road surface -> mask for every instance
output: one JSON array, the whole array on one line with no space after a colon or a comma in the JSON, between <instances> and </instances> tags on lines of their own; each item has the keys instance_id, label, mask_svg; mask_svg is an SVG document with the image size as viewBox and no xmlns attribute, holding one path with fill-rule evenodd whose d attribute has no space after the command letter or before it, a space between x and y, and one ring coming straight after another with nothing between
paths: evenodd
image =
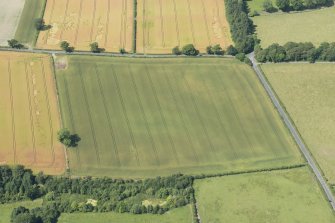
<instances>
[{"instance_id":1,"label":"road surface","mask_svg":"<svg viewBox=\"0 0 335 223\"><path fill-rule=\"evenodd\" d=\"M247 56L252 62L253 68L265 89L273 103L274 104L287 127L293 136L301 152L305 158L316 177L324 192L334 211L335 211L335 200L330 188L327 183L317 165L304 143L285 111L281 105L277 97L274 93L263 73L260 69L258 65L253 52Z\"/></svg>"}]
</instances>

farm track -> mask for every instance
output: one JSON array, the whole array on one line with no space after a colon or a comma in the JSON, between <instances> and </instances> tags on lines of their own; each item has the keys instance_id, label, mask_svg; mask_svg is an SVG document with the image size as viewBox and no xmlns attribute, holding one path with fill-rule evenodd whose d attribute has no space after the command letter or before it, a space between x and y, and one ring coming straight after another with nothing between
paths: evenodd
<instances>
[{"instance_id":1,"label":"farm track","mask_svg":"<svg viewBox=\"0 0 335 223\"><path fill-rule=\"evenodd\" d=\"M50 102L48 93L47 89L46 85L47 86L45 70L45 65L43 59L41 61L41 67L43 76L44 90L45 99L47 103L47 111L49 123L50 129L49 127L50 133L50 146L52 157L52 161L51 166L54 165L55 161L55 153L54 146L53 129L53 125L51 115Z\"/></svg>"},{"instance_id":2,"label":"farm track","mask_svg":"<svg viewBox=\"0 0 335 223\"><path fill-rule=\"evenodd\" d=\"M114 147L114 151L118 166L121 166L120 158L119 157L118 146L116 142L116 138L114 129L112 123L109 113L109 112L106 106L106 99L105 95L103 91L102 83L101 82L100 73L99 73L97 65L95 63L95 70L99 86L100 94L102 98L104 107L104 109L108 124L110 132L111 137L113 142Z\"/></svg>"},{"instance_id":3,"label":"farm track","mask_svg":"<svg viewBox=\"0 0 335 223\"><path fill-rule=\"evenodd\" d=\"M31 165L37 164L36 163L36 143L35 134L34 123L31 101L32 101L31 96L30 84L28 71L27 65L28 66L26 61L24 62L25 70L25 76L27 93L28 105L29 111L30 127L32 140L33 158L33 162Z\"/></svg>"},{"instance_id":4,"label":"farm track","mask_svg":"<svg viewBox=\"0 0 335 223\"><path fill-rule=\"evenodd\" d=\"M10 60L8 57L8 66L9 84L10 93L11 109L12 125L13 145L13 160L15 165L16 163L16 157L17 159L16 150L16 137L15 124L14 107L13 91L12 82L12 78L11 80L12 74Z\"/></svg>"}]
</instances>

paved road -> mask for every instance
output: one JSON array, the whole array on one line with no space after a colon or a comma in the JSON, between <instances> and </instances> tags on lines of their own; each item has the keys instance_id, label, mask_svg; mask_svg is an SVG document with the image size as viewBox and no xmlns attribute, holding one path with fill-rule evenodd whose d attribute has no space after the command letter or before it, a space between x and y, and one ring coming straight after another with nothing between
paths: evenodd
<instances>
[{"instance_id":1,"label":"paved road","mask_svg":"<svg viewBox=\"0 0 335 223\"><path fill-rule=\"evenodd\" d=\"M314 173L325 194L334 211L335 209L335 200L333 195L327 183L322 174L311 155L291 121L283 108L280 103L266 79L263 73L260 69L254 56L254 52L248 55L250 60L251 60L253 64L253 68L265 89L278 111L284 122L293 136L298 146L308 163L310 167Z\"/></svg>"}]
</instances>

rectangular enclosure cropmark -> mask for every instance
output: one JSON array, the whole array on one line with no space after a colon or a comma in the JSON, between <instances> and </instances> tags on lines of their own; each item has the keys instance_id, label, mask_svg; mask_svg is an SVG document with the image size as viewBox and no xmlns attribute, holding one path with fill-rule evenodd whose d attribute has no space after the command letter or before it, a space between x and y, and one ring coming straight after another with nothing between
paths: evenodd
<instances>
[{"instance_id":1,"label":"rectangular enclosure cropmark","mask_svg":"<svg viewBox=\"0 0 335 223\"><path fill-rule=\"evenodd\" d=\"M56 133L60 128L60 119L57 104L57 100L53 70L50 57L45 55L31 54L7 53L0 53L0 91L1 95L0 106L0 164L20 164L37 171L41 171L52 174L60 174L64 172L65 168L65 162L64 149L57 141Z\"/></svg>"},{"instance_id":2,"label":"rectangular enclosure cropmark","mask_svg":"<svg viewBox=\"0 0 335 223\"><path fill-rule=\"evenodd\" d=\"M68 68L57 70L57 80L64 126L81 137L79 147L70 150L69 158L73 175L108 175L118 177L145 177L171 174L176 172L189 173L220 173L234 170L263 168L295 164L300 161L298 152L292 140L250 67L235 60L224 59L129 59L75 56L68 56Z\"/></svg>"}]
</instances>

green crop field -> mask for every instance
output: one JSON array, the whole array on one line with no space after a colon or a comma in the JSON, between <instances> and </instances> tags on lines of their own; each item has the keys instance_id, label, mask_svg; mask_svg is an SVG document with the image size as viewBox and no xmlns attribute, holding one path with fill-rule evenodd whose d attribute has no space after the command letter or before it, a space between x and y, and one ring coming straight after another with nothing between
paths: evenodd
<instances>
[{"instance_id":1,"label":"green crop field","mask_svg":"<svg viewBox=\"0 0 335 223\"><path fill-rule=\"evenodd\" d=\"M256 11L260 13L267 13L264 11L263 4L266 1L264 0L248 0L247 3L250 12ZM275 0L271 0L274 7L278 10L276 6L276 2Z\"/></svg>"},{"instance_id":2,"label":"green crop field","mask_svg":"<svg viewBox=\"0 0 335 223\"><path fill-rule=\"evenodd\" d=\"M27 208L34 209L32 208L40 207L42 204L42 199L37 199L39 200L31 201L27 201L17 202L9 204L0 204L0 223L9 223L10 221L10 217L13 209L19 207L19 206L23 206Z\"/></svg>"},{"instance_id":3,"label":"green crop field","mask_svg":"<svg viewBox=\"0 0 335 223\"><path fill-rule=\"evenodd\" d=\"M285 44L285 43L290 41L297 42L311 42L318 45L322 42L335 42L335 7L330 7L306 12L277 14L253 17L254 24L256 25L256 32L261 41L261 46L266 47L273 43Z\"/></svg>"},{"instance_id":4,"label":"green crop field","mask_svg":"<svg viewBox=\"0 0 335 223\"><path fill-rule=\"evenodd\" d=\"M187 173L214 173L250 169L273 167L295 164L301 161L300 154L261 85L250 67L236 60L230 59L133 59L74 56L69 55L67 69L57 69L56 76L64 126L81 137L78 148L69 149L70 166L74 175L107 175L117 177L149 177L157 175L165 175L178 172ZM64 65L67 58L60 58Z\"/></svg>"},{"instance_id":5,"label":"green crop field","mask_svg":"<svg viewBox=\"0 0 335 223\"><path fill-rule=\"evenodd\" d=\"M158 223L156 222L165 223L193 223L193 215L192 210L190 205L185 207L177 208L162 215L144 214L141 215L112 213L82 213L66 214L62 214L57 223L104 223L108 222L125 223Z\"/></svg>"},{"instance_id":6,"label":"green crop field","mask_svg":"<svg viewBox=\"0 0 335 223\"><path fill-rule=\"evenodd\" d=\"M209 178L202 180L196 180L195 187L196 197L202 222L229 223L247 223L251 222L264 223L316 223L328 223L335 222L335 217L330 206L324 197L322 192L312 174L307 167L282 171L275 171L251 174L238 175L216 178Z\"/></svg>"},{"instance_id":7,"label":"green crop field","mask_svg":"<svg viewBox=\"0 0 335 223\"><path fill-rule=\"evenodd\" d=\"M28 44L30 46L34 46L36 42L38 34L38 32L35 27L35 19L44 17L43 16L44 10L46 2L46 0L25 0L25 4L20 19L15 35L15 39L16 39L22 43Z\"/></svg>"},{"instance_id":8,"label":"green crop field","mask_svg":"<svg viewBox=\"0 0 335 223\"><path fill-rule=\"evenodd\" d=\"M335 132L335 121L334 117L335 111L335 99L334 95L335 77L335 64L277 64L273 65L262 65L262 68L274 89L282 101L306 143L321 167L327 177L331 183L335 183L335 140L334 136Z\"/></svg>"}]
</instances>

